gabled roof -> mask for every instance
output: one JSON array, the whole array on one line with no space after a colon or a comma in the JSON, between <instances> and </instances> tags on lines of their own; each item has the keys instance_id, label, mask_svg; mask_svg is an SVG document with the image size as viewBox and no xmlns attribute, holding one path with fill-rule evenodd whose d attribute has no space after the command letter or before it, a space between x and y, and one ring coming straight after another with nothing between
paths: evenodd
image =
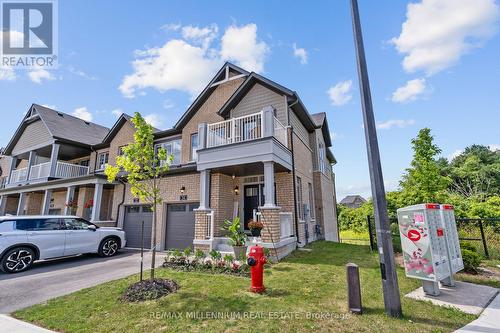
<instances>
[{"instance_id":1,"label":"gabled roof","mask_svg":"<svg viewBox=\"0 0 500 333\"><path fill-rule=\"evenodd\" d=\"M36 104L32 104L22 122L17 129L9 144L6 146L5 153L10 154L13 148L21 136L27 125L39 118L43 123L52 137L57 140L72 142L82 145L90 146L100 143L107 134L109 129L103 126L83 120L74 116Z\"/></svg>"},{"instance_id":2,"label":"gabled roof","mask_svg":"<svg viewBox=\"0 0 500 333\"><path fill-rule=\"evenodd\" d=\"M308 130L313 130L316 126L305 106L296 92L289 89L254 72L252 72L220 109L218 113L223 117L227 117L231 109L235 107L254 85L258 83L282 95L285 95L291 107Z\"/></svg>"},{"instance_id":3,"label":"gabled roof","mask_svg":"<svg viewBox=\"0 0 500 333\"><path fill-rule=\"evenodd\" d=\"M132 117L128 114L122 113L117 120L111 129L107 134L102 141L102 145L109 144L114 137L125 123L130 122Z\"/></svg>"},{"instance_id":4,"label":"gabled roof","mask_svg":"<svg viewBox=\"0 0 500 333\"><path fill-rule=\"evenodd\" d=\"M214 84L219 81L223 81L227 78L227 74L230 72L236 73L242 76L246 76L250 73L243 69L233 64L226 62L217 73L204 89L193 102L175 125L174 128L177 129L182 128L191 118L195 114L198 109L206 100L210 95L216 88Z\"/></svg>"},{"instance_id":5,"label":"gabled roof","mask_svg":"<svg viewBox=\"0 0 500 333\"><path fill-rule=\"evenodd\" d=\"M359 195L349 195L340 201L340 204L351 204L355 203L356 199L360 199L363 202L367 202L366 199L365 199Z\"/></svg>"},{"instance_id":6,"label":"gabled roof","mask_svg":"<svg viewBox=\"0 0 500 333\"><path fill-rule=\"evenodd\" d=\"M325 145L328 147L332 147L332 143L329 128L327 119L325 111L320 113L312 114L311 117L318 128L321 128L323 136L325 141Z\"/></svg>"}]
</instances>

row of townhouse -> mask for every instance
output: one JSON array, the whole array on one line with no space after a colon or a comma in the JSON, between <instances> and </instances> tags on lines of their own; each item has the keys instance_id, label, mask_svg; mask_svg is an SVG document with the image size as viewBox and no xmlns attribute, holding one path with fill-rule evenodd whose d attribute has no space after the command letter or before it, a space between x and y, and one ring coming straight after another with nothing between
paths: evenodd
<instances>
[{"instance_id":1,"label":"row of townhouse","mask_svg":"<svg viewBox=\"0 0 500 333\"><path fill-rule=\"evenodd\" d=\"M172 129L154 131L155 142L175 157L171 168L160 180L163 203L158 209L161 226L157 229L158 248L163 249L192 247L196 248L226 250L228 245L221 227L224 220L239 217L246 231L251 219L261 220L265 225L262 235L263 246L275 249L280 258L297 248L317 239L338 240L334 173L330 167L336 162L330 149L331 143L327 119L324 113L309 114L297 93L255 73L250 73L230 63L225 63ZM111 129L33 103L0 158L0 215L72 214L86 218L99 225L122 227L126 231L128 247L140 247L142 220L145 226L146 245L152 240L152 208L133 197L125 181L108 183L103 171L106 163L114 164L123 147L133 140L134 128L128 115L122 114Z\"/></svg>"}]
</instances>

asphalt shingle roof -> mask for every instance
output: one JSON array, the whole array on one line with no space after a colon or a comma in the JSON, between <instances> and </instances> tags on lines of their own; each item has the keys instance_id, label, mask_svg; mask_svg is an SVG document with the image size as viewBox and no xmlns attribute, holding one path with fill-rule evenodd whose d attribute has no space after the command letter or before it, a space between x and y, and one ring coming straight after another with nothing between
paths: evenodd
<instances>
[{"instance_id":1,"label":"asphalt shingle roof","mask_svg":"<svg viewBox=\"0 0 500 333\"><path fill-rule=\"evenodd\" d=\"M39 105L35 104L34 107L37 112L53 137L93 145L101 143L104 138L109 132L109 128L90 122L88 122L77 117L61 112Z\"/></svg>"}]
</instances>

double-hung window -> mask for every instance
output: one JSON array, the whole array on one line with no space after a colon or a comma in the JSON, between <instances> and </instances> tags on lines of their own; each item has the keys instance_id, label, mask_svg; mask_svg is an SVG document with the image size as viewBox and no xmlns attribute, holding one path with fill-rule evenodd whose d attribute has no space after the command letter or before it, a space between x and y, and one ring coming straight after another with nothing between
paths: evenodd
<instances>
[{"instance_id":1,"label":"double-hung window","mask_svg":"<svg viewBox=\"0 0 500 333\"><path fill-rule=\"evenodd\" d=\"M98 154L97 163L97 170L104 170L105 166L109 161L109 153L107 152L103 152Z\"/></svg>"},{"instance_id":2,"label":"double-hung window","mask_svg":"<svg viewBox=\"0 0 500 333\"><path fill-rule=\"evenodd\" d=\"M311 183L308 183L309 204L310 215L311 219L315 219L315 207L314 200L313 187Z\"/></svg>"},{"instance_id":3,"label":"double-hung window","mask_svg":"<svg viewBox=\"0 0 500 333\"><path fill-rule=\"evenodd\" d=\"M321 142L319 142L318 144L319 158L319 162L318 160L319 165L319 169L322 173L326 174L327 169L326 165L326 154L325 145Z\"/></svg>"},{"instance_id":4,"label":"double-hung window","mask_svg":"<svg viewBox=\"0 0 500 333\"><path fill-rule=\"evenodd\" d=\"M190 161L196 161L197 159L197 152L199 145L198 137L198 133L193 133L195 134L191 134L191 142Z\"/></svg>"},{"instance_id":5,"label":"double-hung window","mask_svg":"<svg viewBox=\"0 0 500 333\"><path fill-rule=\"evenodd\" d=\"M167 154L167 156L173 155L173 160L171 164L172 165L180 165L181 163L181 139L176 139L170 141L164 142L157 145L157 148L161 147L165 149ZM165 161L161 161L161 165L164 165Z\"/></svg>"}]
</instances>

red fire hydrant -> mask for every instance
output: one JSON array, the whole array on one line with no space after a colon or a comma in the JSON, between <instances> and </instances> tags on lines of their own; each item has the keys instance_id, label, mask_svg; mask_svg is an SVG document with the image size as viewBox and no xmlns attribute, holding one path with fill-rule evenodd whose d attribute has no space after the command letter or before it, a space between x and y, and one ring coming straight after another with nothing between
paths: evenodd
<instances>
[{"instance_id":1,"label":"red fire hydrant","mask_svg":"<svg viewBox=\"0 0 500 333\"><path fill-rule=\"evenodd\" d=\"M264 249L260 246L257 245L250 247L250 249L247 261L248 264L251 268L251 286L250 291L257 293L261 293L265 291L265 288L263 284L264 265L267 261L264 254Z\"/></svg>"}]
</instances>

